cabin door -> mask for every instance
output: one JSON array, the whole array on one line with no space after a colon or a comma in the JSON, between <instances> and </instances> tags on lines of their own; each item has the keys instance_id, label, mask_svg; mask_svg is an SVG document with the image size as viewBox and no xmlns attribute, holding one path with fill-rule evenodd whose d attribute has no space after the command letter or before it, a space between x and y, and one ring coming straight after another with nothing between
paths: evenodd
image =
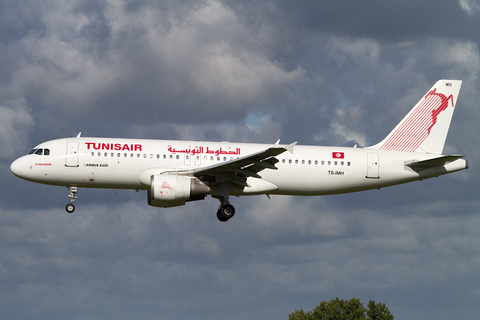
<instances>
[{"instance_id":1,"label":"cabin door","mask_svg":"<svg viewBox=\"0 0 480 320\"><path fill-rule=\"evenodd\" d=\"M79 143L77 142L67 142L66 159L65 166L70 167L78 167L78 155Z\"/></svg>"},{"instance_id":2,"label":"cabin door","mask_svg":"<svg viewBox=\"0 0 480 320\"><path fill-rule=\"evenodd\" d=\"M379 157L378 153L368 153L367 156L367 173L366 178L370 178L377 179L379 178Z\"/></svg>"}]
</instances>

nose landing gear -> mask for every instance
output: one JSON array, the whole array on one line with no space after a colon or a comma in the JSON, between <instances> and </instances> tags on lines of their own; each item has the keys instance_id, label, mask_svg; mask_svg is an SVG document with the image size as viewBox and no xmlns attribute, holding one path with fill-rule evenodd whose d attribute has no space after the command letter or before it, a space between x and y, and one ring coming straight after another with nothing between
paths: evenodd
<instances>
[{"instance_id":1,"label":"nose landing gear","mask_svg":"<svg viewBox=\"0 0 480 320\"><path fill-rule=\"evenodd\" d=\"M73 186L71 187L67 187L68 191L69 189L69 193L68 197L70 198L70 203L66 205L66 207L65 208L67 213L72 213L75 211L75 207L74 203L77 198L77 196L78 188Z\"/></svg>"}]
</instances>

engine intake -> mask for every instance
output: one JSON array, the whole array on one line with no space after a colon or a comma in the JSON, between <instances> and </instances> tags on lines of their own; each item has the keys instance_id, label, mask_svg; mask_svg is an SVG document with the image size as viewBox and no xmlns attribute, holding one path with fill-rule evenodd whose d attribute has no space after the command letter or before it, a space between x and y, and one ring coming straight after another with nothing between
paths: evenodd
<instances>
[{"instance_id":1,"label":"engine intake","mask_svg":"<svg viewBox=\"0 0 480 320\"><path fill-rule=\"evenodd\" d=\"M204 184L199 180L195 178L177 175L164 174L166 175L159 174L151 175L150 184L150 190L148 190L148 204L157 207L171 207L184 205L188 201L204 200L206 194L210 193L210 188Z\"/></svg>"}]
</instances>

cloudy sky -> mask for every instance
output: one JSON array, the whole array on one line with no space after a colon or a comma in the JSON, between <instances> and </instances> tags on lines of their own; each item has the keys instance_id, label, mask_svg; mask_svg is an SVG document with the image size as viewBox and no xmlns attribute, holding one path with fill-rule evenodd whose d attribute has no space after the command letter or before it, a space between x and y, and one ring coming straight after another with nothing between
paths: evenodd
<instances>
[{"instance_id":1,"label":"cloudy sky","mask_svg":"<svg viewBox=\"0 0 480 320\"><path fill-rule=\"evenodd\" d=\"M327 1L186 0L182 1L14 1L4 0L0 2L0 310L4 319L285 319L296 309L311 310L323 300L359 298L365 305L370 299L386 303L396 319L477 319L480 312L480 202L479 198L480 74L480 4L477 0ZM149 208L145 192L80 189L75 215L66 215L67 189L33 184L14 177L8 168L11 162L45 140L73 136L121 137L274 143L278 139L312 145L367 146L380 141L438 79L446 78L464 80L444 152L467 154L470 170L411 184L355 194L323 197L252 197L232 199L238 213L229 223L219 223L214 215L219 202L211 198L174 209Z\"/></svg>"}]
</instances>

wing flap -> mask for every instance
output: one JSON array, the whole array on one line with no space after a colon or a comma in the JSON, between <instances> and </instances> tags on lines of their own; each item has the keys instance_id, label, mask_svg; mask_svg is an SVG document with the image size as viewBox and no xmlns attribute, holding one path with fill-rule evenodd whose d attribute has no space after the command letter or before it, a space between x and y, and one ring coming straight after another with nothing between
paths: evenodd
<instances>
[{"instance_id":1,"label":"wing flap","mask_svg":"<svg viewBox=\"0 0 480 320\"><path fill-rule=\"evenodd\" d=\"M256 174L260 171L266 168L273 169L277 168L273 165L279 161L275 157L288 150L290 150L290 146L295 145L296 142L288 146L283 147L273 147L239 158L209 166L192 170L190 173L196 176L213 174L232 173L238 172L240 170L243 175L258 177L250 173L252 172Z\"/></svg>"},{"instance_id":2,"label":"wing flap","mask_svg":"<svg viewBox=\"0 0 480 320\"><path fill-rule=\"evenodd\" d=\"M296 142L286 146L282 146L276 145L267 149L242 157L213 165L181 173L184 174L188 174L196 177L203 181L207 182L211 185L226 183L232 183L238 186L250 188L250 186L246 181L248 177L251 177L261 179L261 176L257 173L265 169L277 170L275 165L279 160L275 158L277 156L287 151L293 152L293 147L296 143Z\"/></svg>"}]
</instances>

